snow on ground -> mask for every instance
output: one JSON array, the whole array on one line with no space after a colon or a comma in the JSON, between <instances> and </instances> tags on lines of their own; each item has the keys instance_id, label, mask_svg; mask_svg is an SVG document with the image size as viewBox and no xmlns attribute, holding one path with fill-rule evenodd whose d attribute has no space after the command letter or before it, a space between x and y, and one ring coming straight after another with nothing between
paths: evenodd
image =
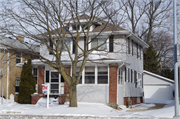
<instances>
[{"instance_id":1,"label":"snow on ground","mask_svg":"<svg viewBox=\"0 0 180 119\"><path fill-rule=\"evenodd\" d=\"M142 110L140 109L145 110L151 107L153 107L156 105L153 103L161 103L168 104L164 106L166 107L160 108L162 109L151 110L140 112L125 112L130 109L124 106L120 106L122 110L116 110L111 108L104 104L98 103L88 103L78 102L78 107L76 108L67 106L70 105L67 103L63 105L58 105L58 100L56 99L50 98L50 104L48 110L46 107L46 98L41 98L36 105L26 104L21 104L15 103L17 102L12 103L8 100L3 100L3 105L0 106L0 114L9 114L36 115L49 115L68 116L89 116L108 117L168 117L172 118L174 115L174 101L172 100L161 100L149 99L145 99L145 102L149 104L146 104L144 103L133 106L133 109ZM2 99L3 98L0 98L0 104Z\"/></svg>"}]
</instances>

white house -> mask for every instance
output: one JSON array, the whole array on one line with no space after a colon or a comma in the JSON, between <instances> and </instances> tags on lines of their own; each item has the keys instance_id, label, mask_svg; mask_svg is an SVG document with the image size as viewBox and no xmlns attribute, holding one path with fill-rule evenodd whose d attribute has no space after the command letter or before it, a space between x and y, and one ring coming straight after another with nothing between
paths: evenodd
<instances>
[{"instance_id":1,"label":"white house","mask_svg":"<svg viewBox=\"0 0 180 119\"><path fill-rule=\"evenodd\" d=\"M144 41L131 32L120 27L108 23L106 27L105 26L104 21L97 21L96 17L94 21L90 28L90 32L88 38L88 42L103 29L102 33L96 38L96 40L88 45L89 49L104 41L107 39L106 43L100 47L100 50L93 51L88 57L86 65L82 74L82 79L77 86L77 97L79 102L98 102L102 103L127 104L128 98L129 96L134 104L143 102L143 86L142 82L143 66L143 48L147 48L148 46ZM39 60L33 60L32 63L34 75L38 81L38 89L37 93L42 95L42 83L50 83L51 88L50 91L50 95L54 95L67 94L68 90L65 84L62 76L49 66L43 63ZM46 45L40 45L40 55L47 57L52 61L55 61L55 59L47 49ZM71 72L71 63L65 50L64 52L63 61L67 65L67 69ZM72 55L73 57L74 48L73 41L67 36L66 43L71 50ZM80 22L85 25L89 16L87 15L79 16ZM73 21L68 23L70 32L76 32L76 28ZM78 42L82 49L84 49L84 36L82 33L80 36L80 41ZM41 95L36 95L36 97L39 96L38 98L32 98L34 104L37 101ZM77 29L81 31L83 26L79 25ZM53 47L50 41L50 45L53 49Z\"/></svg>"},{"instance_id":2,"label":"white house","mask_svg":"<svg viewBox=\"0 0 180 119\"><path fill-rule=\"evenodd\" d=\"M150 72L144 70L143 76L144 92L144 97L146 98L163 99L167 100L171 100L175 97L173 97L174 85L174 81L170 79L164 77Z\"/></svg>"}]
</instances>

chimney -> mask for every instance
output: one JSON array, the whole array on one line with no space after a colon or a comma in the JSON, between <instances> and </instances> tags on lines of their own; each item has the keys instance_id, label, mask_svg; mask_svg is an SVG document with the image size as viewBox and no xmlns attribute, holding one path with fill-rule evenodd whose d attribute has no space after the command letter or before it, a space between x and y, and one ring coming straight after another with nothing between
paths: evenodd
<instances>
[{"instance_id":1,"label":"chimney","mask_svg":"<svg viewBox=\"0 0 180 119\"><path fill-rule=\"evenodd\" d=\"M24 41L24 37L22 36L17 36L16 39Z\"/></svg>"}]
</instances>

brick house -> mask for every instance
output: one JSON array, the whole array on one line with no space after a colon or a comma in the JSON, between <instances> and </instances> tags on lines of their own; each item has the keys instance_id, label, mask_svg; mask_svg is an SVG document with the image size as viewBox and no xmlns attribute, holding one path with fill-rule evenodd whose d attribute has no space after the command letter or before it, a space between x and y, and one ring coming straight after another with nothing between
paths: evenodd
<instances>
[{"instance_id":1,"label":"brick house","mask_svg":"<svg viewBox=\"0 0 180 119\"><path fill-rule=\"evenodd\" d=\"M24 41L24 37L19 36L15 39L14 39L10 37L6 37L0 36L0 96L2 96L7 99L9 99L11 94L13 94L15 98L15 101L17 101L18 97L19 87L20 77L22 68L16 65L19 63L26 61L28 57L35 58L32 54L30 50L24 45L19 42L18 40ZM36 52L40 51L39 50L39 47L33 46ZM4 78L4 82L3 84L3 80ZM4 68L4 72L3 70Z\"/></svg>"},{"instance_id":2,"label":"brick house","mask_svg":"<svg viewBox=\"0 0 180 119\"><path fill-rule=\"evenodd\" d=\"M77 98L78 102L90 102L109 103L121 105L127 105L128 99L129 97L132 101L132 104L142 103L144 94L143 89L143 82L142 78L143 68L143 49L149 46L141 39L131 32L120 27L108 23L106 27L105 26L104 21L99 20L97 23L96 18L93 23L90 27L90 31L88 39L89 41L102 30L101 34L96 38L96 40L88 45L88 48L92 48L106 39L107 39L106 43L99 48L99 50L93 51L88 57L86 65L83 71L81 80L77 86ZM38 87L37 94L32 95L32 103L36 103L38 99L42 96L42 85L40 84L50 83L50 95L59 95L68 94L68 89L66 84L62 76L48 65L43 63L39 60L33 60L32 63L34 76L37 78L38 83ZM52 61L54 61L54 59L49 51L47 51L47 47L42 44L40 47L40 55L47 57ZM68 28L69 32L75 32L77 28L81 31L83 27L79 25L77 27L72 22L68 22ZM67 54L64 52L64 63L71 74L72 69L70 60L66 59ZM66 43L71 51L73 56L74 48L73 41L67 38ZM90 17L86 15L79 16L80 21L85 25L87 20ZM82 49L84 48L84 36L81 34L79 42L78 42ZM50 41L49 45L53 48L53 47ZM78 63L77 66L81 66ZM78 72L79 67L76 71ZM61 100L61 98L58 99Z\"/></svg>"}]
</instances>

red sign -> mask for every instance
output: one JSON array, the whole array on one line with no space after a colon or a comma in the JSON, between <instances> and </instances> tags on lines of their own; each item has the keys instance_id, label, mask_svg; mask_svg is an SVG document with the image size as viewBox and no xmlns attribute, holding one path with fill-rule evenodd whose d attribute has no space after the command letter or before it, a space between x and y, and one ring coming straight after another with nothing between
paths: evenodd
<instances>
[{"instance_id":1,"label":"red sign","mask_svg":"<svg viewBox=\"0 0 180 119\"><path fill-rule=\"evenodd\" d=\"M42 92L45 94L47 94L47 90L48 88L44 86L42 88Z\"/></svg>"}]
</instances>

